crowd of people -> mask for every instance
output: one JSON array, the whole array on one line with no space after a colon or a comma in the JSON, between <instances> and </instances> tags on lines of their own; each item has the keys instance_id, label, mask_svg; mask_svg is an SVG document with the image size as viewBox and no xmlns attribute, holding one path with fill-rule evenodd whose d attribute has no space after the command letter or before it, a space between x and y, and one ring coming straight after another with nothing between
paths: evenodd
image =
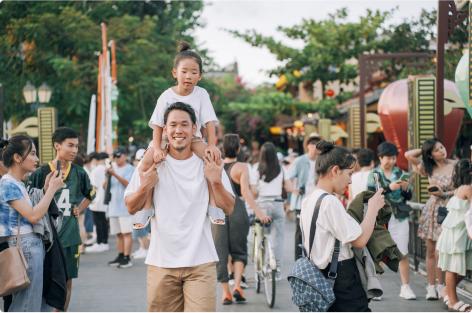
<instances>
[{"instance_id":1,"label":"crowd of people","mask_svg":"<svg viewBox=\"0 0 472 313\"><path fill-rule=\"evenodd\" d=\"M406 202L412 198L412 175L396 166L398 150L394 143L382 142L375 153L368 149L349 149L329 143L316 133L308 134L305 143L305 153L299 156L290 151L285 157L272 142L254 143L249 150L237 133L224 135L219 149L216 133L217 118L206 90L197 86L203 71L201 57L184 44L175 57L172 73L178 83L160 95L149 124L153 131L150 146L130 157L126 149L118 148L110 155L104 152L92 153L83 160L78 157L79 135L68 127L58 128L51 137L57 157L38 168L37 148L30 137L19 135L0 142L2 169L0 184L0 250L19 245L26 261L29 285L4 296L5 311L67 311L72 291L72 279L78 278L80 254L109 252L109 234L116 236L116 257L107 264L125 269L133 266L133 259L146 258L148 311L215 311L217 282L222 289L222 305L248 301L244 291L251 215L268 226L277 266L276 280L282 279L282 269L291 266L282 262L285 240L293 240L296 260L305 252L324 275L328 275L335 245L339 245L337 276L333 288L336 299L330 311L369 311L369 300L382 301L381 295L372 296L365 286L356 258L356 251L368 251L379 274L383 272L381 262L398 271L402 284L398 296L409 301L417 297L410 286L408 249L411 206ZM426 265L428 280L426 300L442 299L450 310L471 311L471 306L458 299L456 289L458 282L472 266L472 189L470 160L450 160L442 142L432 139L424 142L421 148L409 151L405 154L414 172L428 178L430 197L422 210L418 235L425 241L427 249ZM284 232L287 218L295 221L297 228L294 238L288 238ZM375 242L382 231L393 244L377 253L382 243ZM139 241L139 249L132 253L133 237ZM317 232L311 237L313 214ZM314 239L312 246L304 238Z\"/></svg>"}]
</instances>

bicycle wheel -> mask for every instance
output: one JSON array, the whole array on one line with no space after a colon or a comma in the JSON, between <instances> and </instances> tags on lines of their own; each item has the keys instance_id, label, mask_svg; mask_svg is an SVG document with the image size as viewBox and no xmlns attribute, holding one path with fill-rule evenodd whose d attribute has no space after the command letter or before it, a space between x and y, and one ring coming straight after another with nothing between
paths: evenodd
<instances>
[{"instance_id":1,"label":"bicycle wheel","mask_svg":"<svg viewBox=\"0 0 472 313\"><path fill-rule=\"evenodd\" d=\"M276 269L272 269L270 265L270 247L265 247L264 252L263 276L264 278L264 290L266 298L266 302L269 307L272 308L274 307L276 295L276 276L277 272Z\"/></svg>"}]
</instances>

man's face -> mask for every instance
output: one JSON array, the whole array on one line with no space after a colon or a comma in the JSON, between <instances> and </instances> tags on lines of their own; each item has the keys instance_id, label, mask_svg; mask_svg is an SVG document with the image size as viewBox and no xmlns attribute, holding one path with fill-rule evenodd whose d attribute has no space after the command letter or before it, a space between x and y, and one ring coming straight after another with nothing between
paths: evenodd
<instances>
[{"instance_id":1,"label":"man's face","mask_svg":"<svg viewBox=\"0 0 472 313\"><path fill-rule=\"evenodd\" d=\"M192 123L190 116L187 112L179 110L172 110L168 115L167 122L164 129L166 135L169 141L170 147L178 151L182 151L186 149L186 148L190 149L191 142L194 135L196 131L196 125Z\"/></svg>"},{"instance_id":2,"label":"man's face","mask_svg":"<svg viewBox=\"0 0 472 313\"><path fill-rule=\"evenodd\" d=\"M121 154L120 156L116 157L114 157L114 160L119 167L124 166L126 163L127 159L127 155L125 154Z\"/></svg>"},{"instance_id":3,"label":"man's face","mask_svg":"<svg viewBox=\"0 0 472 313\"><path fill-rule=\"evenodd\" d=\"M391 170L396 164L396 156L381 156L383 157L379 157L380 163L381 168L385 170Z\"/></svg>"},{"instance_id":4,"label":"man's face","mask_svg":"<svg viewBox=\"0 0 472 313\"><path fill-rule=\"evenodd\" d=\"M57 153L57 157L60 159L72 162L73 161L74 161L77 155L79 142L78 138L67 138L61 143L54 143L54 147Z\"/></svg>"},{"instance_id":5,"label":"man's face","mask_svg":"<svg viewBox=\"0 0 472 313\"><path fill-rule=\"evenodd\" d=\"M310 158L312 159L316 159L319 154L319 152L316 148L316 143L312 141L308 144L307 145L307 152Z\"/></svg>"}]
</instances>

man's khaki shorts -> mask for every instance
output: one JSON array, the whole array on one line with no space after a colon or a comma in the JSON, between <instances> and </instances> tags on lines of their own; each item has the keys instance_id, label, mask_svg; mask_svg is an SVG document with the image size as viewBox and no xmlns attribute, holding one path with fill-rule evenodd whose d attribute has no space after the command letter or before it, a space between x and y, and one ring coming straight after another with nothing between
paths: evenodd
<instances>
[{"instance_id":1,"label":"man's khaki shorts","mask_svg":"<svg viewBox=\"0 0 472 313\"><path fill-rule=\"evenodd\" d=\"M216 263L212 262L193 267L179 268L163 268L149 265L147 271L147 311L158 311L208 311L206 312L216 311Z\"/></svg>"}]
</instances>

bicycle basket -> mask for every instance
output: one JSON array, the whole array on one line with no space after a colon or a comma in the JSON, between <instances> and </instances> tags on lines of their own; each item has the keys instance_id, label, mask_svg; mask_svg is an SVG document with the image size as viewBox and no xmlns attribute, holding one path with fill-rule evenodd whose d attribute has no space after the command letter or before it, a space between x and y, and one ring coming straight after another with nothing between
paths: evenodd
<instances>
[{"instance_id":1,"label":"bicycle basket","mask_svg":"<svg viewBox=\"0 0 472 313\"><path fill-rule=\"evenodd\" d=\"M288 277L289 284L292 290L292 300L294 304L298 306L300 312L326 312L336 299L333 290L333 281L326 278L320 270L306 257L302 257L296 261L291 273Z\"/></svg>"}]
</instances>

